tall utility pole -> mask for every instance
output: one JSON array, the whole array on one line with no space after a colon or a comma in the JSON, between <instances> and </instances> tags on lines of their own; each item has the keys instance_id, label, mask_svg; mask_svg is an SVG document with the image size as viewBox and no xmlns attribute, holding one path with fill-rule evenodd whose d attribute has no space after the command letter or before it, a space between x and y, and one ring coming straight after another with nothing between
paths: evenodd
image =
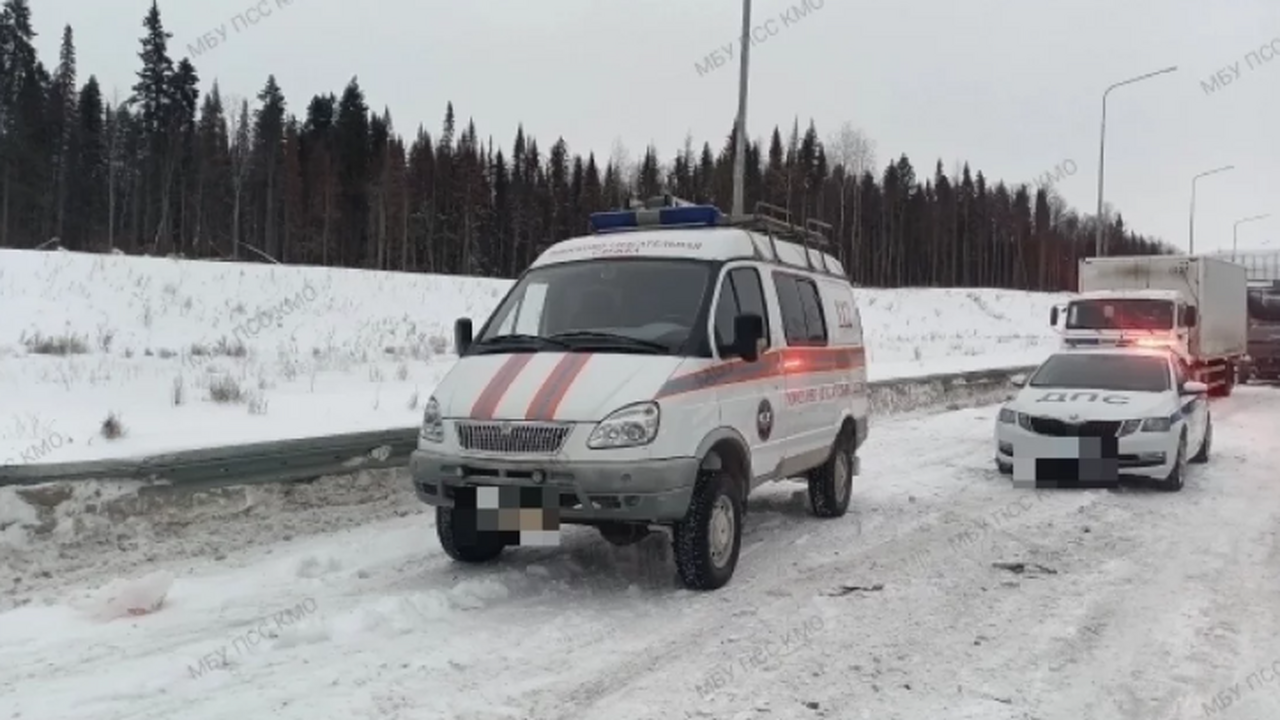
<instances>
[{"instance_id":1,"label":"tall utility pole","mask_svg":"<svg viewBox=\"0 0 1280 720\"><path fill-rule=\"evenodd\" d=\"M1106 132L1106 103L1107 97L1112 90L1124 85L1130 84L1162 74L1178 70L1176 65L1167 68L1123 81L1112 85L1105 90L1102 99L1102 114L1099 167L1098 174L1097 225L1095 248L1095 255L1100 257L1105 255L1104 237L1105 221L1103 213L1104 205L1105 136Z\"/></svg>"},{"instance_id":2,"label":"tall utility pole","mask_svg":"<svg viewBox=\"0 0 1280 720\"><path fill-rule=\"evenodd\" d=\"M1189 235L1188 254L1194 254L1194 244L1196 185L1196 181L1201 178L1210 175L1234 169L1234 166L1229 165L1201 173L1193 177L1192 181L1192 185L1189 226Z\"/></svg>"},{"instance_id":3,"label":"tall utility pole","mask_svg":"<svg viewBox=\"0 0 1280 720\"><path fill-rule=\"evenodd\" d=\"M744 191L746 151L746 133L745 128L747 113L749 55L751 41L750 34L751 0L743 0L739 97L739 101L735 131L735 160L733 180L733 198L732 215L736 217L744 214Z\"/></svg>"}]
</instances>

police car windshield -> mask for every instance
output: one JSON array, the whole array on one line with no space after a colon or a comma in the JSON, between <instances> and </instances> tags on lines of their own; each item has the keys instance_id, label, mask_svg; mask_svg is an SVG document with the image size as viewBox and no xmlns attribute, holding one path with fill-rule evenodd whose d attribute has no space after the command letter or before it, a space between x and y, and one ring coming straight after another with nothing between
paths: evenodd
<instances>
[{"instance_id":1,"label":"police car windshield","mask_svg":"<svg viewBox=\"0 0 1280 720\"><path fill-rule=\"evenodd\" d=\"M477 344L512 334L561 339L572 346L588 344L597 349L602 344L612 349L608 336L617 336L617 351L665 348L670 352L679 351L691 334L704 301L712 270L709 262L684 259L595 259L587 261L544 266L528 272L494 314L494 319L477 340Z\"/></svg>"},{"instance_id":2,"label":"police car windshield","mask_svg":"<svg viewBox=\"0 0 1280 720\"><path fill-rule=\"evenodd\" d=\"M1078 300L1070 303L1065 325L1066 329L1095 329L1172 330L1174 321L1173 302L1149 299L1108 299L1104 300Z\"/></svg>"},{"instance_id":3,"label":"police car windshield","mask_svg":"<svg viewBox=\"0 0 1280 720\"><path fill-rule=\"evenodd\" d=\"M1046 388L1105 390L1125 392L1165 392L1171 387L1167 359L1155 356L1091 353L1073 354L1065 353L1051 356L1033 376L1028 384L1033 387Z\"/></svg>"}]
</instances>

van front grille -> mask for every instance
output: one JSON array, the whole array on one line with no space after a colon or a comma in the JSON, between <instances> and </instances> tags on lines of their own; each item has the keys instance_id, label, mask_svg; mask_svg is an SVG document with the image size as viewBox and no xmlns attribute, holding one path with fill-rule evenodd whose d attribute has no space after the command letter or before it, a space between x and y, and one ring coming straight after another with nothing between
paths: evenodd
<instances>
[{"instance_id":1,"label":"van front grille","mask_svg":"<svg viewBox=\"0 0 1280 720\"><path fill-rule=\"evenodd\" d=\"M563 424L516 422L480 422L462 421L457 424L460 446L466 450L482 452L516 454L554 454L560 450L570 430L571 425Z\"/></svg>"}]
</instances>

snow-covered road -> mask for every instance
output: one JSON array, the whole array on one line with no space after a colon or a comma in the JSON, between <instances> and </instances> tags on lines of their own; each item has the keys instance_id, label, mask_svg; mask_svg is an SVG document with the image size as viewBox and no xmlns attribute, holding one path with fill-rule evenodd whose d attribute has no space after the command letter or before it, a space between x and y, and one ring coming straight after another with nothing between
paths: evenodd
<instances>
[{"instance_id":1,"label":"snow-covered road","mask_svg":"<svg viewBox=\"0 0 1280 720\"><path fill-rule=\"evenodd\" d=\"M0 718L35 720L331 718L575 718L822 718L1036 720L1160 720L1212 716L1257 720L1280 718L1280 679L1269 670L1280 657L1280 442L1280 388L1245 387L1214 406L1215 454L1209 466L1194 466L1184 492L1170 495L1146 490L1035 492L1015 489L991 467L993 407L882 420L873 427L851 516L825 522L807 516L801 486L776 486L753 498L739 570L725 590L701 595L678 589L660 537L616 549L585 528L568 531L563 547L519 549L491 568L450 565L438 548L428 514L371 514L363 524L325 532L325 514L312 518L312 534L236 550L228 538L251 534L233 522L219 531L233 549L217 559L155 556L132 577L157 569L177 577L159 613L104 621L91 615L106 606L90 592L110 575L50 606L35 603L0 615ZM992 567L995 562L1028 563L1022 574ZM212 553L222 541L215 535L200 540Z\"/></svg>"}]
</instances>

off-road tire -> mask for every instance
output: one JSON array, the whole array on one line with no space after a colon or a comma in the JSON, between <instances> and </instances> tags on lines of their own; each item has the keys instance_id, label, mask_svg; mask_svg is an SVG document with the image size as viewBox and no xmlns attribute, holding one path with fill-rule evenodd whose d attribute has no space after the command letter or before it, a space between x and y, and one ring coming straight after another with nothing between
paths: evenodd
<instances>
[{"instance_id":1,"label":"off-road tire","mask_svg":"<svg viewBox=\"0 0 1280 720\"><path fill-rule=\"evenodd\" d=\"M474 530L474 513L460 513L455 516L455 508L450 507L436 506L436 525L439 541L446 554L453 560L472 564L485 563L496 559L502 552L505 546L494 534L477 535Z\"/></svg>"},{"instance_id":2,"label":"off-road tire","mask_svg":"<svg viewBox=\"0 0 1280 720\"><path fill-rule=\"evenodd\" d=\"M720 589L731 579L738 561L741 543L743 517L741 479L734 478L724 470L702 472L696 485L685 517L673 526L672 546L677 571L682 584L688 589L702 591ZM718 506L731 512L732 526L728 540L730 546L722 564L717 566L712 557L712 533L716 531L711 525Z\"/></svg>"},{"instance_id":3,"label":"off-road tire","mask_svg":"<svg viewBox=\"0 0 1280 720\"><path fill-rule=\"evenodd\" d=\"M1158 483L1159 489L1168 492L1177 492L1182 490L1184 486L1187 461L1186 457L1187 451L1186 445L1188 441L1185 430L1181 435L1177 451L1177 458L1170 474L1162 481Z\"/></svg>"},{"instance_id":4,"label":"off-road tire","mask_svg":"<svg viewBox=\"0 0 1280 720\"><path fill-rule=\"evenodd\" d=\"M1204 439L1198 452L1189 461L1190 463L1199 464L1207 463L1210 459L1211 447L1213 436L1213 425L1211 415L1206 418L1206 425Z\"/></svg>"},{"instance_id":5,"label":"off-road tire","mask_svg":"<svg viewBox=\"0 0 1280 720\"><path fill-rule=\"evenodd\" d=\"M846 430L841 432L834 443L828 460L822 465L812 470L807 474L810 509L815 516L823 518L836 518L845 515L848 509L852 493L853 473L855 462L855 449L852 434Z\"/></svg>"}]
</instances>

